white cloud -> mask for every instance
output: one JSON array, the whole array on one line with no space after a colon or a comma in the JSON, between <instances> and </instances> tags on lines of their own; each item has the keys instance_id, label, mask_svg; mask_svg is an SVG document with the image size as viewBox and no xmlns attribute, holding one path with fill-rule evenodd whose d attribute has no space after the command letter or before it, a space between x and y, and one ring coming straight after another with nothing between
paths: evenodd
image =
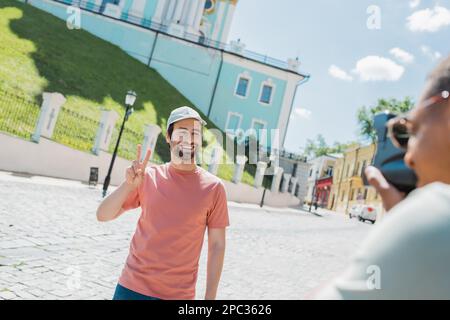
<instances>
[{"instance_id":1,"label":"white cloud","mask_svg":"<svg viewBox=\"0 0 450 320\"><path fill-rule=\"evenodd\" d=\"M328 71L331 76L338 79L346 81L352 81L353 79L353 77L351 76L345 71L334 65L331 65Z\"/></svg>"},{"instance_id":2,"label":"white cloud","mask_svg":"<svg viewBox=\"0 0 450 320\"><path fill-rule=\"evenodd\" d=\"M422 53L433 61L440 59L442 56L442 54L440 52L432 50L430 47L423 45L422 44L421 49Z\"/></svg>"},{"instance_id":3,"label":"white cloud","mask_svg":"<svg viewBox=\"0 0 450 320\"><path fill-rule=\"evenodd\" d=\"M450 25L450 10L444 7L440 6L436 6L432 9L429 8L421 10L415 12L407 18L407 26L411 31L418 32L435 32L446 26Z\"/></svg>"},{"instance_id":4,"label":"white cloud","mask_svg":"<svg viewBox=\"0 0 450 320\"><path fill-rule=\"evenodd\" d=\"M309 110L302 108L296 108L294 111L294 115L298 116L298 117L308 120L312 117L311 116L312 112Z\"/></svg>"},{"instance_id":5,"label":"white cloud","mask_svg":"<svg viewBox=\"0 0 450 320\"><path fill-rule=\"evenodd\" d=\"M409 64L413 62L414 60L414 56L408 52L397 47L392 49L391 48L390 52L398 61L403 63L405 64Z\"/></svg>"},{"instance_id":6,"label":"white cloud","mask_svg":"<svg viewBox=\"0 0 450 320\"><path fill-rule=\"evenodd\" d=\"M414 9L415 8L419 6L421 2L421 0L411 0L409 3L410 8Z\"/></svg>"},{"instance_id":7,"label":"white cloud","mask_svg":"<svg viewBox=\"0 0 450 320\"><path fill-rule=\"evenodd\" d=\"M406 69L402 66L389 59L377 56L368 56L361 59L356 63L356 66L353 72L358 75L362 81L395 81L399 80L402 76L405 70Z\"/></svg>"}]
</instances>

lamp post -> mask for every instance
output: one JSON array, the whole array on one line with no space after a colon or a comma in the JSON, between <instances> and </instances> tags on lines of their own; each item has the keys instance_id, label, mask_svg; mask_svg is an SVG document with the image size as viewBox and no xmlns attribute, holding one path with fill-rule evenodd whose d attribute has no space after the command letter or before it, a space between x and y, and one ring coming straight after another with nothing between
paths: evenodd
<instances>
[{"instance_id":1,"label":"lamp post","mask_svg":"<svg viewBox=\"0 0 450 320\"><path fill-rule=\"evenodd\" d=\"M104 181L103 188L103 197L105 197L107 192L108 187L110 183L112 171L117 154L119 145L126 121L127 121L129 116L133 113L133 108L132 108L135 102L137 96L135 92L133 91L128 91L125 99L126 111L124 117L119 134L113 154L107 175Z\"/></svg>"},{"instance_id":2,"label":"lamp post","mask_svg":"<svg viewBox=\"0 0 450 320\"><path fill-rule=\"evenodd\" d=\"M260 206L262 208L264 204L265 197L267 189L267 187L268 186L264 185L264 188L263 194L261 199ZM267 168L270 168L272 163L275 159L275 157L272 153L269 158L268 164ZM264 180L265 176L263 178L263 184L264 184Z\"/></svg>"},{"instance_id":3,"label":"lamp post","mask_svg":"<svg viewBox=\"0 0 450 320\"><path fill-rule=\"evenodd\" d=\"M316 187L318 179L319 171L320 170L316 170L314 186L313 187L312 195L309 209L309 212L311 212L312 208L312 204L314 200L316 197L315 195L316 191Z\"/></svg>"}]
</instances>

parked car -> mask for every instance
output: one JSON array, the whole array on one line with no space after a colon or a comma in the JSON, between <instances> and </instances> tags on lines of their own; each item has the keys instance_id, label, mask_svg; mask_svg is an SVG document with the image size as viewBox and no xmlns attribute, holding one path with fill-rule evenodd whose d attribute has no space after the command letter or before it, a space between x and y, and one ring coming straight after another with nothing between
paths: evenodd
<instances>
[{"instance_id":1,"label":"parked car","mask_svg":"<svg viewBox=\"0 0 450 320\"><path fill-rule=\"evenodd\" d=\"M359 218L360 212L360 205L354 205L350 208L349 213L349 217L350 219L355 218Z\"/></svg>"},{"instance_id":2,"label":"parked car","mask_svg":"<svg viewBox=\"0 0 450 320\"><path fill-rule=\"evenodd\" d=\"M360 221L364 222L366 221L370 221L373 225L376 221L377 215L377 211L373 206L367 205L354 205L350 208L349 215L350 219L352 218L356 218Z\"/></svg>"}]
</instances>

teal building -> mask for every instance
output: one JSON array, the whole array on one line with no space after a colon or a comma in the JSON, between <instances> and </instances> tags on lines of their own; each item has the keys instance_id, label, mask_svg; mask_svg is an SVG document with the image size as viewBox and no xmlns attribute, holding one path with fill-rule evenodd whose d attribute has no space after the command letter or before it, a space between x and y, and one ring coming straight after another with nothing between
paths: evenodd
<instances>
[{"instance_id":1,"label":"teal building","mask_svg":"<svg viewBox=\"0 0 450 320\"><path fill-rule=\"evenodd\" d=\"M254 131L264 146L282 149L293 106L295 96L299 94L299 86L309 79L309 75L299 72L299 58L281 61L246 50L245 45L239 40L229 41L229 34L235 12L238 8L238 0L28 0L30 4L66 20L74 13L68 7L79 7L81 28L120 47L127 53L148 66L157 70L161 75L184 95L215 124L230 135L247 135ZM278 130L275 136L270 130Z\"/></svg>"}]
</instances>

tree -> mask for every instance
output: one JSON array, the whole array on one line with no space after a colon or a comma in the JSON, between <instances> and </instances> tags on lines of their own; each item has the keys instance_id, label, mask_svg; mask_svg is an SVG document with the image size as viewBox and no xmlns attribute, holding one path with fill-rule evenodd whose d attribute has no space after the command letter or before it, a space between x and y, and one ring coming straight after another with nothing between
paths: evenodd
<instances>
[{"instance_id":1,"label":"tree","mask_svg":"<svg viewBox=\"0 0 450 320\"><path fill-rule=\"evenodd\" d=\"M309 157L314 156L312 157L317 157L326 154L328 151L328 147L324 138L320 133L314 140L312 139L308 139L306 145L304 152L304 155Z\"/></svg>"},{"instance_id":2,"label":"tree","mask_svg":"<svg viewBox=\"0 0 450 320\"><path fill-rule=\"evenodd\" d=\"M342 153L354 142L346 143L342 143L336 142L331 146L328 145L323 135L319 134L315 139L308 139L304 151L303 155L309 158L314 158L335 153Z\"/></svg>"},{"instance_id":3,"label":"tree","mask_svg":"<svg viewBox=\"0 0 450 320\"><path fill-rule=\"evenodd\" d=\"M406 97L404 100L390 99L379 99L377 105L368 108L364 106L359 109L357 113L357 117L359 126L359 134L362 139L375 143L377 139L373 119L375 115L386 110L394 113L399 114L407 112L411 110L414 105L413 101L410 97Z\"/></svg>"}]
</instances>

